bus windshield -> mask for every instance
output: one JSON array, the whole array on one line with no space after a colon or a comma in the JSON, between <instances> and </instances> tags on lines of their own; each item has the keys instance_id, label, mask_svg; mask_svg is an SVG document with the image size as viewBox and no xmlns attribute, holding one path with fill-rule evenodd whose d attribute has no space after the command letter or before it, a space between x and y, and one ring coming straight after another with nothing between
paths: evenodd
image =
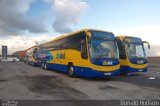
<instances>
[{"instance_id":1,"label":"bus windshield","mask_svg":"<svg viewBox=\"0 0 160 106\"><path fill-rule=\"evenodd\" d=\"M114 35L111 33L104 32L92 31L91 34L92 34L91 43L90 52L91 58L98 59L118 59L118 52L116 47L115 46L114 39Z\"/></svg>"},{"instance_id":2,"label":"bus windshield","mask_svg":"<svg viewBox=\"0 0 160 106\"><path fill-rule=\"evenodd\" d=\"M133 59L133 58L146 58L146 54L145 54L145 51L143 45L142 44L136 44L136 43L133 43L133 44L132 43L128 45L128 44L126 44L127 45L127 52L128 52L128 55L130 59ZM130 46L129 46L130 45Z\"/></svg>"}]
</instances>

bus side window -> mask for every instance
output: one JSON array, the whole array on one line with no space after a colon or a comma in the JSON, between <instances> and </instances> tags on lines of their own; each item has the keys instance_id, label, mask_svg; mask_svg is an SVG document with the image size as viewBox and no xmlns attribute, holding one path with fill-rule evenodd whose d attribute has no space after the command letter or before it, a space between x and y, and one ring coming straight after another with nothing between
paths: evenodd
<instances>
[{"instance_id":1,"label":"bus side window","mask_svg":"<svg viewBox=\"0 0 160 106\"><path fill-rule=\"evenodd\" d=\"M75 35L70 36L67 38L67 42L66 47L67 49L71 49L79 51L81 51L81 40L87 39L85 38L86 36L85 37L84 32L80 32L82 33L79 33Z\"/></svg>"},{"instance_id":2,"label":"bus side window","mask_svg":"<svg viewBox=\"0 0 160 106\"><path fill-rule=\"evenodd\" d=\"M67 40L66 49L71 49L76 50L82 53L81 54L81 55L83 59L87 59L88 57L87 53L86 38L85 32L81 32L79 33L78 33L74 35L67 37Z\"/></svg>"},{"instance_id":3,"label":"bus side window","mask_svg":"<svg viewBox=\"0 0 160 106\"><path fill-rule=\"evenodd\" d=\"M126 59L126 55L125 50L123 43L120 39L116 38L117 44L118 46L120 59Z\"/></svg>"}]
</instances>

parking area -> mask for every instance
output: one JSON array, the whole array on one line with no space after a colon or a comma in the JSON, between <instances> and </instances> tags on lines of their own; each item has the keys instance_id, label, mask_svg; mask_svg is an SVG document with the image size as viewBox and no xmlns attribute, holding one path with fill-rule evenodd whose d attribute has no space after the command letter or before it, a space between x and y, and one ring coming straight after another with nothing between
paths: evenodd
<instances>
[{"instance_id":1,"label":"parking area","mask_svg":"<svg viewBox=\"0 0 160 106\"><path fill-rule=\"evenodd\" d=\"M80 77L76 78L71 78L66 74L58 72L51 70L44 70L39 67L34 67L30 65L26 64L22 62L1 62L0 65L0 99L4 99L35 100L106 100L129 99L160 99L160 66L156 64L150 64L149 67L149 71L145 73L136 73L131 75L125 76L118 76L103 78L91 78L89 79Z\"/></svg>"}]
</instances>

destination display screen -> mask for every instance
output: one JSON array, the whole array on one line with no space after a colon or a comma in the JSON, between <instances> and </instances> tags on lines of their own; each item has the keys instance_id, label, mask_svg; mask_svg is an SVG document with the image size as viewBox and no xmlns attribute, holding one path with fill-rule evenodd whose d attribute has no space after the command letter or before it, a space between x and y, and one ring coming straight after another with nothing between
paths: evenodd
<instances>
[{"instance_id":1,"label":"destination display screen","mask_svg":"<svg viewBox=\"0 0 160 106\"><path fill-rule=\"evenodd\" d=\"M126 43L142 43L142 40L139 38L131 37L127 37L124 39Z\"/></svg>"},{"instance_id":2,"label":"destination display screen","mask_svg":"<svg viewBox=\"0 0 160 106\"><path fill-rule=\"evenodd\" d=\"M91 31L91 33L93 37L93 39L103 39L110 40L114 40L114 34L112 33L99 31Z\"/></svg>"}]
</instances>

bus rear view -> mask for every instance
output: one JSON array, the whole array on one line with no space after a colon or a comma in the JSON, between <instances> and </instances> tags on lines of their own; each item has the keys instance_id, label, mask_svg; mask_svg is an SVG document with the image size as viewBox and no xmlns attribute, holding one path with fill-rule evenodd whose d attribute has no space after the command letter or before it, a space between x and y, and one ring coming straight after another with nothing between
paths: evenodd
<instances>
[{"instance_id":1,"label":"bus rear view","mask_svg":"<svg viewBox=\"0 0 160 106\"><path fill-rule=\"evenodd\" d=\"M144 47L144 43L147 43L148 44L148 48L150 48L150 46L148 42L144 41L141 40L141 38L125 36L119 36L115 38L117 39L116 40L118 45L120 57L120 61L121 69L120 67L121 74L126 74L136 72L146 72L147 70L148 65L147 62L147 58L146 53Z\"/></svg>"}]
</instances>

